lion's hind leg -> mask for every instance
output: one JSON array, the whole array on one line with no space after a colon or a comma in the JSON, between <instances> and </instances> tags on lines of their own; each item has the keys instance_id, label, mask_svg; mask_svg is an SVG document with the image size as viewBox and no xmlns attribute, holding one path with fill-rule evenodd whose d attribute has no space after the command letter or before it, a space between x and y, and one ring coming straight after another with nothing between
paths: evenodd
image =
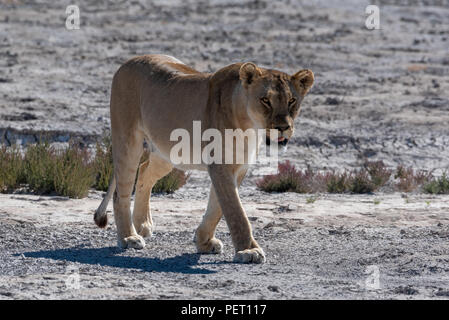
<instances>
[{"instance_id":1,"label":"lion's hind leg","mask_svg":"<svg viewBox=\"0 0 449 320\"><path fill-rule=\"evenodd\" d=\"M140 236L145 237L151 236L153 224L150 209L150 203L151 191L155 183L171 171L173 167L170 163L163 159L155 153L149 153L149 159L144 162L140 165L138 177L136 185L135 200L133 214L133 223L135 228Z\"/></svg>"},{"instance_id":2,"label":"lion's hind leg","mask_svg":"<svg viewBox=\"0 0 449 320\"><path fill-rule=\"evenodd\" d=\"M114 167L114 173L116 181L116 190L113 196L114 219L117 227L118 241L118 245L123 248L133 248L140 249L145 246L145 242L143 238L137 234L133 224L130 208L131 196L133 189L138 165L143 149L143 133L136 131L130 130L120 135L112 130Z\"/></svg>"}]
</instances>

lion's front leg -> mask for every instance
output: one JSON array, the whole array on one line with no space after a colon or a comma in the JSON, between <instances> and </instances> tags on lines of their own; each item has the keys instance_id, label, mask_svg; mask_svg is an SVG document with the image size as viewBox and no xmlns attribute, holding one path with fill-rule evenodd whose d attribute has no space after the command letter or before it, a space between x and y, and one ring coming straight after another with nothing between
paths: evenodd
<instances>
[{"instance_id":1,"label":"lion's front leg","mask_svg":"<svg viewBox=\"0 0 449 320\"><path fill-rule=\"evenodd\" d=\"M234 259L235 262L248 263L261 263L265 262L265 254L253 237L251 227L249 221L243 208L238 193L238 168L234 165L220 165L214 164L209 166L209 173L216 192L216 195L231 234L232 239L236 252Z\"/></svg>"},{"instance_id":2,"label":"lion's front leg","mask_svg":"<svg viewBox=\"0 0 449 320\"><path fill-rule=\"evenodd\" d=\"M209 196L209 200L206 212L203 218L201 223L197 229L195 233L194 240L198 253L222 253L223 246L222 242L215 237L215 233L216 227L222 216L222 211L217 199L215 190L212 185Z\"/></svg>"},{"instance_id":3,"label":"lion's front leg","mask_svg":"<svg viewBox=\"0 0 449 320\"><path fill-rule=\"evenodd\" d=\"M215 237L215 231L218 224L221 219L222 215L222 211L216 195L216 192L212 184L211 187L207 209L201 223L195 232L194 241L196 245L198 253L222 253L223 245L221 241ZM239 173L237 179L238 186L240 186L247 172L247 168L242 168Z\"/></svg>"}]
</instances>

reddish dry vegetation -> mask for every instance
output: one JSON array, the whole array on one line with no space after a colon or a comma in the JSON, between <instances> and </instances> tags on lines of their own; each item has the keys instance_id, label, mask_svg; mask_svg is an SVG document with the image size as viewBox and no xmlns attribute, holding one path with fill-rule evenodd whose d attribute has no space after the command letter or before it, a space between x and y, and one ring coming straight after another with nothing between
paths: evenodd
<instances>
[{"instance_id":1,"label":"reddish dry vegetation","mask_svg":"<svg viewBox=\"0 0 449 320\"><path fill-rule=\"evenodd\" d=\"M315 171L310 168L302 170L297 168L288 161L278 164L278 173L273 175L267 175L256 182L259 189L268 192L282 192L315 193L325 192L334 193L371 193L382 189L386 191L399 191L403 192L422 191L437 194L449 193L449 180L444 173L442 177L434 177L431 172L398 166L395 170L389 168L381 161L377 161L373 162L367 161L361 169L345 170L341 172L329 171L325 172L319 171Z\"/></svg>"}]
</instances>

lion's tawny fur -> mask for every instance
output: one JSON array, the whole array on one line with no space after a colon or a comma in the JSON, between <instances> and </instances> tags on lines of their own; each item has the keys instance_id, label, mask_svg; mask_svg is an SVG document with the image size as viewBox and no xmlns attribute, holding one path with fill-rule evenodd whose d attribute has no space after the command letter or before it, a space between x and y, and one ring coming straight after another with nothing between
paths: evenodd
<instances>
[{"instance_id":1,"label":"lion's tawny fur","mask_svg":"<svg viewBox=\"0 0 449 320\"><path fill-rule=\"evenodd\" d=\"M252 63L236 63L223 68L214 73L201 73L173 58L165 55L147 55L134 58L123 64L113 77L110 106L114 176L107 194L95 215L95 223L102 228L107 224L106 205L113 196L114 217L117 228L119 247L143 248L146 242L143 238L151 234L153 224L150 212L151 189L158 179L170 172L174 166L170 160L170 150L177 143L170 140L170 133L177 128L184 128L192 135L192 121L201 121L201 130L213 128L222 132L226 129L278 129L287 140L294 132L294 120L299 114L300 104L314 82L314 76L311 70L302 70L291 76L279 71L261 68ZM208 171L212 181L212 185L206 212L194 238L198 251L202 253L221 253L223 244L215 237L215 228L223 215L230 231L235 250L235 261L260 263L265 261L265 254L253 237L251 227L238 195L238 188L248 169L248 164L184 164L175 166L182 170L200 169ZM137 168L140 172L136 184L134 211L131 215L130 204ZM140 164L144 141L150 145L148 159Z\"/></svg>"}]
</instances>

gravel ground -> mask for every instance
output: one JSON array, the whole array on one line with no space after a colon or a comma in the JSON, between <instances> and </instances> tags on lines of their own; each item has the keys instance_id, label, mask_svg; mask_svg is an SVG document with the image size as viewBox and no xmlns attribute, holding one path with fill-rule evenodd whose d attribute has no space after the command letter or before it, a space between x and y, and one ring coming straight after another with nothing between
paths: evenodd
<instances>
[{"instance_id":1,"label":"gravel ground","mask_svg":"<svg viewBox=\"0 0 449 320\"><path fill-rule=\"evenodd\" d=\"M449 298L449 229L448 222L449 196L412 195L405 199L399 194L378 194L374 196L321 195L312 203L306 199L310 196L291 194L275 195L264 201L256 190L245 198L243 203L246 208L257 239L267 254L267 263L262 265L245 265L232 263L233 247L225 223L220 221L217 236L224 242L225 248L223 255L197 255L192 241L193 233L206 206L205 199L186 201L182 199L191 191L184 187L177 196L168 201L164 196L157 196L152 203L156 228L153 236L143 250L121 250L116 247L116 227L112 222L105 231L93 225L92 214L99 201L101 194L97 192L82 200L26 195L0 195L2 206L0 213L0 297L6 299L271 299L428 299Z\"/></svg>"},{"instance_id":2,"label":"gravel ground","mask_svg":"<svg viewBox=\"0 0 449 320\"><path fill-rule=\"evenodd\" d=\"M80 30L65 30L66 8L72 1L0 0L0 143L8 144L33 142L44 136L53 141L65 143L74 136L88 144L109 131L108 103L112 76L121 64L135 55L154 53L169 54L202 71L213 71L234 62L249 61L293 73L301 68L311 68L316 74L316 83L306 100L296 124L297 130L284 157L300 167L343 169L356 167L366 160L383 160L389 165L405 164L422 169L448 170L449 144L449 28L449 3L445 1L413 1L414 5L390 5L400 1L372 1L380 6L381 29L370 31L365 28L365 8L370 1L234 1L83 1L79 3L81 23ZM226 226L221 221L218 234L225 243L225 253L219 256L197 255L191 240L205 208L209 180L204 174L194 172L188 184L172 196L156 196L154 206L157 228L144 251L117 250L113 223L104 231L93 226L92 213L101 200L101 194L93 192L88 198L80 200L17 194L0 196L0 299L37 299L74 298L91 299L228 298L233 299L358 298L449 298L448 198L410 195L406 199L399 194L349 195L339 196L321 195L312 203L307 196L292 194L269 195L255 190L253 173L241 188L242 200L254 227L255 236L266 251L268 262L264 265L239 265L231 263L233 252Z\"/></svg>"}]
</instances>

